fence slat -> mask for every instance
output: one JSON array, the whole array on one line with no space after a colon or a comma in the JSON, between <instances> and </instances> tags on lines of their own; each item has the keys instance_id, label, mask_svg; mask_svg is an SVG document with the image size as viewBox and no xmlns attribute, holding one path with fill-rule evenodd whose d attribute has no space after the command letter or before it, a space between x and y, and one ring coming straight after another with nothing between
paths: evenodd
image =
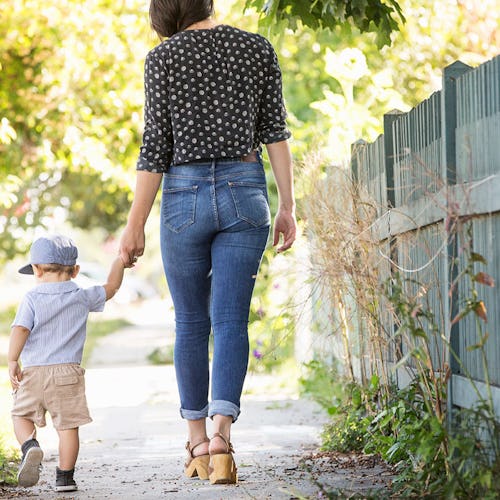
<instances>
[{"instance_id":1,"label":"fence slat","mask_svg":"<svg viewBox=\"0 0 500 500\"><path fill-rule=\"evenodd\" d=\"M470 293L466 285L451 286L467 262L463 262L464 242L458 240L449 224L458 218L472 218L472 250L485 256L486 266L475 265L476 272L482 269L500 282L500 83L500 55L492 60L474 69L458 60L443 70L443 90L434 94L407 113L394 110L384 116L384 134L373 143L363 143L353 159L356 180L378 205L377 218L371 226L371 233L377 237L381 249L387 258L380 262L380 275L386 277L398 272L428 282L427 296L428 304L447 339L445 343L437 338L431 342L433 361L447 360L453 374L449 387L449 410L453 404L465 407L474 403L461 373L469 372L480 385L485 379L483 362L476 351L467 348L478 341L477 323L472 316L452 324L451 319L457 315L461 300ZM500 405L500 292L498 287L480 289L481 296L488 305L488 323L483 325L490 335L487 358L489 381L498 387L495 391L495 405ZM459 355L460 364L447 352L446 345ZM384 325L387 331L394 331L393 325ZM389 317L380 310L380 318ZM392 354L387 358L396 361Z\"/></svg>"}]
</instances>

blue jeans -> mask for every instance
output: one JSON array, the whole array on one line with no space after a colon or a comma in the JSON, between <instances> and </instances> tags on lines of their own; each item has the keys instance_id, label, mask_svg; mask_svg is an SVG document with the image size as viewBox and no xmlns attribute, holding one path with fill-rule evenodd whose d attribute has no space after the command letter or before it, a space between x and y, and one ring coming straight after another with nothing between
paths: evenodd
<instances>
[{"instance_id":1,"label":"blue jeans","mask_svg":"<svg viewBox=\"0 0 500 500\"><path fill-rule=\"evenodd\" d=\"M235 160L215 160L211 162L172 166L164 176L161 212L161 247L164 269L175 310L176 332L174 359L183 419L193 420L218 415L231 416L235 422L240 412L240 400L249 356L248 323L250 303L259 266L269 235L270 217L265 174L260 159L255 162L243 162ZM213 334L212 372L209 378L209 337L211 330ZM207 402L211 377L211 401Z\"/></svg>"}]
</instances>

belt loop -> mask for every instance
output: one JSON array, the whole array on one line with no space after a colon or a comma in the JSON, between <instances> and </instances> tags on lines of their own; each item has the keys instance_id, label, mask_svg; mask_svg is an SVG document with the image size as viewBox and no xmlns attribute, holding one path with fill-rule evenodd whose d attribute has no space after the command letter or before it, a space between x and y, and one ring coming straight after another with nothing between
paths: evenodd
<instances>
[{"instance_id":1,"label":"belt loop","mask_svg":"<svg viewBox=\"0 0 500 500\"><path fill-rule=\"evenodd\" d=\"M216 163L216 159L212 159L211 164L211 174L213 182L215 182L215 175Z\"/></svg>"}]
</instances>

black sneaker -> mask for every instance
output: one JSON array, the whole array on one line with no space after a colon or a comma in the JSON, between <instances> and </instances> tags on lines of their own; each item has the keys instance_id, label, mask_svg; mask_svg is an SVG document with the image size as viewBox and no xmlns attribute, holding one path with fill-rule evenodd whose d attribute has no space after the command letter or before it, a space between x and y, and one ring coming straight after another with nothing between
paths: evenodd
<instances>
[{"instance_id":1,"label":"black sneaker","mask_svg":"<svg viewBox=\"0 0 500 500\"><path fill-rule=\"evenodd\" d=\"M70 470L62 470L56 467L56 483L55 490L61 492L74 491L78 490L77 485L73 478L74 469Z\"/></svg>"},{"instance_id":2,"label":"black sneaker","mask_svg":"<svg viewBox=\"0 0 500 500\"><path fill-rule=\"evenodd\" d=\"M43 452L37 440L35 439L29 439L23 443L21 448L23 455L22 461L19 467L17 477L19 486L28 487L35 485L39 479L41 468L41 464L43 457Z\"/></svg>"}]
</instances>

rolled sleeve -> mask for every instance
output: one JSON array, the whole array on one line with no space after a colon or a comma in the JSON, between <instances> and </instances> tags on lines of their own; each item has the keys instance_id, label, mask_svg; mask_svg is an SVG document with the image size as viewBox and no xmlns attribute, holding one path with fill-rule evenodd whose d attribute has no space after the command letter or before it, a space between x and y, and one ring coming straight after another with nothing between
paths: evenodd
<instances>
[{"instance_id":1,"label":"rolled sleeve","mask_svg":"<svg viewBox=\"0 0 500 500\"><path fill-rule=\"evenodd\" d=\"M103 312L106 300L106 293L104 287L99 285L97 286L90 287L84 290L85 295L87 299L88 308L90 312Z\"/></svg>"},{"instance_id":2,"label":"rolled sleeve","mask_svg":"<svg viewBox=\"0 0 500 500\"><path fill-rule=\"evenodd\" d=\"M268 68L268 72L264 84L264 88L259 110L257 128L259 139L263 144L268 144L282 141L288 139L291 135L286 123L287 114L282 93L282 77L276 52L273 47L269 43L270 57L270 62Z\"/></svg>"},{"instance_id":3,"label":"rolled sleeve","mask_svg":"<svg viewBox=\"0 0 500 500\"><path fill-rule=\"evenodd\" d=\"M172 160L173 150L173 137L170 112L169 108L168 75L165 62L159 58L157 51L153 50L148 53L145 61L144 78L145 98L143 139L137 163L136 169L158 173L166 172Z\"/></svg>"}]
</instances>

